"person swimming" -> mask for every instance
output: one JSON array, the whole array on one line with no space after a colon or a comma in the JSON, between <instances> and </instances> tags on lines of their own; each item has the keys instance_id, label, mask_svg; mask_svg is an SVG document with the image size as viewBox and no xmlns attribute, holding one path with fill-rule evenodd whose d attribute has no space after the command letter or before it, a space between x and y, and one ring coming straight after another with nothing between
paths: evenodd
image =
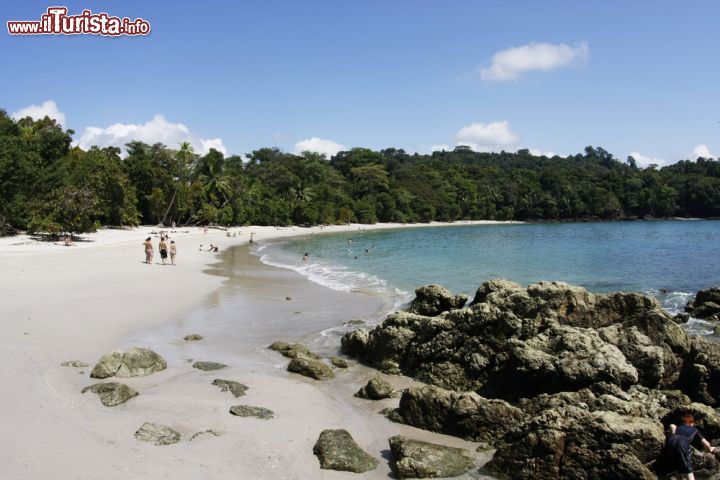
<instances>
[{"instance_id":1,"label":"person swimming","mask_svg":"<svg viewBox=\"0 0 720 480\"><path fill-rule=\"evenodd\" d=\"M302 260L303 262L308 261L309 257L309 252L306 252L303 257Z\"/></svg>"}]
</instances>

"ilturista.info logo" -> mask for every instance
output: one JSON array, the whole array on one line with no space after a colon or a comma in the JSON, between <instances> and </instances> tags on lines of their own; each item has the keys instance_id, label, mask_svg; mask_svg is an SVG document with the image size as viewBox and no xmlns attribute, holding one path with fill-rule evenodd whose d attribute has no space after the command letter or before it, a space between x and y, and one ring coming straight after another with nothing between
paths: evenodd
<instances>
[{"instance_id":1,"label":"ilturista.info logo","mask_svg":"<svg viewBox=\"0 0 720 480\"><path fill-rule=\"evenodd\" d=\"M41 16L40 20L26 21L11 20L7 22L8 34L13 35L76 35L83 34L109 36L126 36L149 35L151 28L149 22L141 18L132 20L126 17L122 18L108 15L107 13L95 13L87 9L76 15L68 15L67 7L60 6L48 7L46 12Z\"/></svg>"}]
</instances>

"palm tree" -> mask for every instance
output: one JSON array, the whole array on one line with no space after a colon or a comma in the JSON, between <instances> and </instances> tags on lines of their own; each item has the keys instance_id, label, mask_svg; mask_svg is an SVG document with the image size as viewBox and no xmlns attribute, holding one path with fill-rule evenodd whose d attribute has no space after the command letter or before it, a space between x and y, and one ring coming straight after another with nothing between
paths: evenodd
<instances>
[{"instance_id":1,"label":"palm tree","mask_svg":"<svg viewBox=\"0 0 720 480\"><path fill-rule=\"evenodd\" d=\"M177 153L178 159L180 163L180 175L184 174L187 169L194 154L192 146L189 142L185 141L180 144L180 148ZM180 183L181 177L175 177L176 186L170 202L162 219L158 225L163 225L176 197Z\"/></svg>"}]
</instances>

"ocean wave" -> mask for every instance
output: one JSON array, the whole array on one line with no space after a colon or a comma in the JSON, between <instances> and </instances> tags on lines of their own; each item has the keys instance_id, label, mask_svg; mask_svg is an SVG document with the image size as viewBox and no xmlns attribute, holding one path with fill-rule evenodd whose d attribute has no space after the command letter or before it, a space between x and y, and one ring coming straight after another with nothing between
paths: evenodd
<instances>
[{"instance_id":1,"label":"ocean wave","mask_svg":"<svg viewBox=\"0 0 720 480\"><path fill-rule=\"evenodd\" d=\"M649 290L643 293L656 298L664 309L668 311L672 316L685 311L685 307L688 302L694 298L695 294L693 292L671 291Z\"/></svg>"},{"instance_id":2,"label":"ocean wave","mask_svg":"<svg viewBox=\"0 0 720 480\"><path fill-rule=\"evenodd\" d=\"M691 317L688 321L684 326L687 332L693 335L701 335L705 336L714 334L715 325L712 323L704 320Z\"/></svg>"}]
</instances>

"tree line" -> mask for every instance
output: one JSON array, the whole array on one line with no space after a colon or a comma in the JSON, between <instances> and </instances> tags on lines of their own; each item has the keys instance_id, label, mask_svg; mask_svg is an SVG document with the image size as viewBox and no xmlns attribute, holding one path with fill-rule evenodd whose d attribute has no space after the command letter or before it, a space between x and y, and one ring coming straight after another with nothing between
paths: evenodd
<instances>
[{"instance_id":1,"label":"tree line","mask_svg":"<svg viewBox=\"0 0 720 480\"><path fill-rule=\"evenodd\" d=\"M289 154L274 148L262 148L244 156L226 156L213 149L201 156L187 143L174 147L133 141L127 144L124 158L116 147L82 149L72 146L72 130L64 130L52 118L14 120L0 109L0 230L7 234L17 230L49 234L89 232L99 227L145 224L304 225L345 223L416 222L488 219L497 220L629 219L646 217L720 217L720 162L710 159L684 160L670 166L639 168L631 156L624 163L602 148L586 147L583 153L565 157L533 156L529 151L480 153L463 148L429 154L409 154L401 149L390 148L378 151L362 148L340 152L329 159L318 153Z\"/></svg>"}]
</instances>

